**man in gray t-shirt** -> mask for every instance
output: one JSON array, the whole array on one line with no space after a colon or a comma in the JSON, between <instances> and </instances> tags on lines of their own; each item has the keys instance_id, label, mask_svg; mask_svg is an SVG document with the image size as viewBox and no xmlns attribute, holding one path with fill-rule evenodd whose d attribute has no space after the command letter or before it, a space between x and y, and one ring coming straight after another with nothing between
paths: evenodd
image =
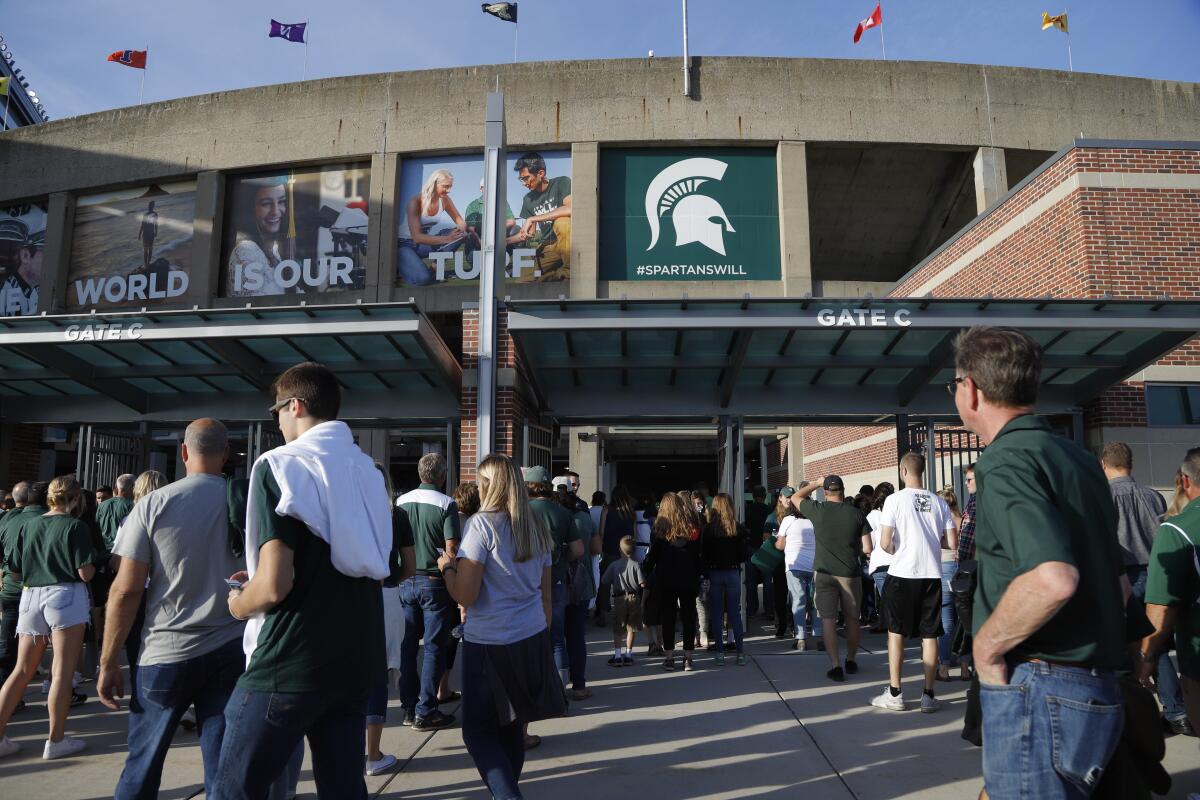
<instances>
[{"instance_id":1,"label":"man in gray t-shirt","mask_svg":"<svg viewBox=\"0 0 1200 800\"><path fill-rule=\"evenodd\" d=\"M140 499L122 524L112 553L121 559L109 597L98 690L102 703L117 709L115 697L123 697L123 681L117 659L145 594L145 615L141 652L135 669L131 664L131 698L129 722L129 756L115 791L116 799L157 795L163 762L177 723L189 706L195 704L207 792L212 792L224 729L223 710L245 665L241 644L243 624L228 613L226 579L245 567L232 553L226 481L221 471L229 453L225 425L214 419L199 419L188 426L181 450L187 476Z\"/></svg>"}]
</instances>

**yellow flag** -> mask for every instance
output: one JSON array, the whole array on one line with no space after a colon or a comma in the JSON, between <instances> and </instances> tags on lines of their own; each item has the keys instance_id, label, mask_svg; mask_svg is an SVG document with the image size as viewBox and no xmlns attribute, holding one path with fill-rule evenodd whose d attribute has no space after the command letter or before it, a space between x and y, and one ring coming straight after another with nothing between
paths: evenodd
<instances>
[{"instance_id":1,"label":"yellow flag","mask_svg":"<svg viewBox=\"0 0 1200 800\"><path fill-rule=\"evenodd\" d=\"M10 78L4 77L0 79L0 95L7 96L8 92L8 87Z\"/></svg>"},{"instance_id":2,"label":"yellow flag","mask_svg":"<svg viewBox=\"0 0 1200 800\"><path fill-rule=\"evenodd\" d=\"M1042 31L1054 26L1066 34L1068 31L1068 21L1066 12L1056 16L1050 16L1047 12L1043 12L1042 23Z\"/></svg>"}]
</instances>

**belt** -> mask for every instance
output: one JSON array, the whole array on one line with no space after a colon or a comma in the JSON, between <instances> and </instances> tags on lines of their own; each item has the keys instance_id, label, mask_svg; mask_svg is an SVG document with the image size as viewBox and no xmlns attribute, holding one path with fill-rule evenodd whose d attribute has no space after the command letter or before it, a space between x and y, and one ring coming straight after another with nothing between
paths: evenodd
<instances>
[{"instance_id":1,"label":"belt","mask_svg":"<svg viewBox=\"0 0 1200 800\"><path fill-rule=\"evenodd\" d=\"M1022 663L1039 664L1051 666L1100 671L1111 671L1104 668L1100 668L1089 663L1042 659L1038 658L1024 658L1017 661L1018 664Z\"/></svg>"}]
</instances>

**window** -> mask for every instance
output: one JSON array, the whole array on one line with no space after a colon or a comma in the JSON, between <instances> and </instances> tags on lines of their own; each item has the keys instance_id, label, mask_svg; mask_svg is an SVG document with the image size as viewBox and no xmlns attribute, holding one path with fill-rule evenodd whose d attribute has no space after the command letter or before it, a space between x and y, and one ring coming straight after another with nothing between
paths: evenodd
<instances>
[{"instance_id":1,"label":"window","mask_svg":"<svg viewBox=\"0 0 1200 800\"><path fill-rule=\"evenodd\" d=\"M1185 384L1161 385L1147 384L1146 391L1147 421L1150 426L1200 425L1200 384Z\"/></svg>"}]
</instances>

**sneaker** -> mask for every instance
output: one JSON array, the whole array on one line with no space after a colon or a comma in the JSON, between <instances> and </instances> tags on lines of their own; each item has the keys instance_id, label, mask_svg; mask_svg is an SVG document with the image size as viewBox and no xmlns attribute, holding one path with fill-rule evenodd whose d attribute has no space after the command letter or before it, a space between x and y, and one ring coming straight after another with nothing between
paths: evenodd
<instances>
[{"instance_id":1,"label":"sneaker","mask_svg":"<svg viewBox=\"0 0 1200 800\"><path fill-rule=\"evenodd\" d=\"M872 699L871 705L875 707L888 710L899 711L905 710L905 702L902 694L898 696L891 695L890 687L885 686L880 695Z\"/></svg>"},{"instance_id":2,"label":"sneaker","mask_svg":"<svg viewBox=\"0 0 1200 800\"><path fill-rule=\"evenodd\" d=\"M690 672L695 670L694 664L692 658L686 658L684 661L684 666L683 668L685 672Z\"/></svg>"},{"instance_id":3,"label":"sneaker","mask_svg":"<svg viewBox=\"0 0 1200 800\"><path fill-rule=\"evenodd\" d=\"M20 749L20 745L6 736L0 739L0 759L17 753Z\"/></svg>"},{"instance_id":4,"label":"sneaker","mask_svg":"<svg viewBox=\"0 0 1200 800\"><path fill-rule=\"evenodd\" d=\"M726 658L723 652L719 652L715 657L714 662L716 666L724 666L726 662Z\"/></svg>"},{"instance_id":5,"label":"sneaker","mask_svg":"<svg viewBox=\"0 0 1200 800\"><path fill-rule=\"evenodd\" d=\"M621 667L624 663L624 659L619 656L614 656L609 658L607 662L608 666L613 667Z\"/></svg>"},{"instance_id":6,"label":"sneaker","mask_svg":"<svg viewBox=\"0 0 1200 800\"><path fill-rule=\"evenodd\" d=\"M415 720L415 709L404 709L402 724L404 726L412 726Z\"/></svg>"},{"instance_id":7,"label":"sneaker","mask_svg":"<svg viewBox=\"0 0 1200 800\"><path fill-rule=\"evenodd\" d=\"M627 654L622 657L622 666L634 666L635 662L633 657L631 654Z\"/></svg>"},{"instance_id":8,"label":"sneaker","mask_svg":"<svg viewBox=\"0 0 1200 800\"><path fill-rule=\"evenodd\" d=\"M73 692L70 699L69 707L75 707L80 706L86 703L88 698L86 694L75 692Z\"/></svg>"},{"instance_id":9,"label":"sneaker","mask_svg":"<svg viewBox=\"0 0 1200 800\"><path fill-rule=\"evenodd\" d=\"M584 688L582 689L574 689L570 690L570 696L572 700L579 702L592 698L593 694L589 689Z\"/></svg>"},{"instance_id":10,"label":"sneaker","mask_svg":"<svg viewBox=\"0 0 1200 800\"><path fill-rule=\"evenodd\" d=\"M736 662L737 666L745 666L747 663L747 656L743 653L739 653L737 657Z\"/></svg>"},{"instance_id":11,"label":"sneaker","mask_svg":"<svg viewBox=\"0 0 1200 800\"><path fill-rule=\"evenodd\" d=\"M806 644L804 639L794 639L792 645L791 649L795 650L802 651L806 650Z\"/></svg>"},{"instance_id":12,"label":"sneaker","mask_svg":"<svg viewBox=\"0 0 1200 800\"><path fill-rule=\"evenodd\" d=\"M415 717L412 725L413 731L423 731L434 730L447 727L453 724L456 721L454 715L448 714L435 710L425 717Z\"/></svg>"},{"instance_id":13,"label":"sneaker","mask_svg":"<svg viewBox=\"0 0 1200 800\"><path fill-rule=\"evenodd\" d=\"M852 675L858 673L858 666L855 660L850 659L846 659L845 664L845 670L846 674Z\"/></svg>"},{"instance_id":14,"label":"sneaker","mask_svg":"<svg viewBox=\"0 0 1200 800\"><path fill-rule=\"evenodd\" d=\"M72 687L76 688L82 684L85 680L83 675L79 672L73 672Z\"/></svg>"},{"instance_id":15,"label":"sneaker","mask_svg":"<svg viewBox=\"0 0 1200 800\"><path fill-rule=\"evenodd\" d=\"M936 698L926 693L922 693L920 709L922 713L932 713L938 710L941 704Z\"/></svg>"},{"instance_id":16,"label":"sneaker","mask_svg":"<svg viewBox=\"0 0 1200 800\"><path fill-rule=\"evenodd\" d=\"M845 679L845 675L841 665L830 669L826 673L828 678L836 682L843 682Z\"/></svg>"},{"instance_id":17,"label":"sneaker","mask_svg":"<svg viewBox=\"0 0 1200 800\"><path fill-rule=\"evenodd\" d=\"M826 648L823 638L822 639L818 639L817 644L817 650L821 652L825 652Z\"/></svg>"},{"instance_id":18,"label":"sneaker","mask_svg":"<svg viewBox=\"0 0 1200 800\"><path fill-rule=\"evenodd\" d=\"M197 726L197 722L194 707L189 707L180 720L179 725L181 728L188 732L192 732L196 730Z\"/></svg>"},{"instance_id":19,"label":"sneaker","mask_svg":"<svg viewBox=\"0 0 1200 800\"><path fill-rule=\"evenodd\" d=\"M1162 725L1164 732L1167 736L1181 735L1194 737L1197 735L1187 718L1169 719L1163 716L1162 721Z\"/></svg>"},{"instance_id":20,"label":"sneaker","mask_svg":"<svg viewBox=\"0 0 1200 800\"><path fill-rule=\"evenodd\" d=\"M367 760L365 770L366 776L374 776L382 774L393 768L397 763L397 759L394 755L388 754L382 754L382 757L376 761Z\"/></svg>"},{"instance_id":21,"label":"sneaker","mask_svg":"<svg viewBox=\"0 0 1200 800\"><path fill-rule=\"evenodd\" d=\"M675 671L675 662L673 657L668 657L663 660L662 664L662 668L666 671Z\"/></svg>"},{"instance_id":22,"label":"sneaker","mask_svg":"<svg viewBox=\"0 0 1200 800\"><path fill-rule=\"evenodd\" d=\"M86 745L83 740L68 735L64 735L63 739L58 742L53 742L47 740L44 747L43 756L43 760L52 760L71 756L85 749Z\"/></svg>"}]
</instances>

